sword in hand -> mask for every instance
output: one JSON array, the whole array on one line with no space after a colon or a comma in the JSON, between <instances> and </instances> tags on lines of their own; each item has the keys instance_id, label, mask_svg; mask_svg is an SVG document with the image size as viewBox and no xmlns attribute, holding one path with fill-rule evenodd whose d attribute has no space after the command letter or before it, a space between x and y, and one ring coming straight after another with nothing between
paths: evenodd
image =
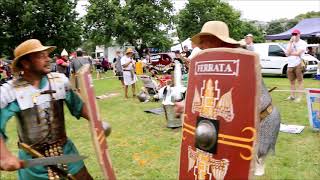
<instances>
[{"instance_id":1,"label":"sword in hand","mask_svg":"<svg viewBox=\"0 0 320 180\"><path fill-rule=\"evenodd\" d=\"M20 167L23 168L27 168L35 166L46 166L51 165L64 164L68 163L77 162L86 158L85 156L75 155L62 155L60 156L50 157L34 158L36 159L21 160L20 163Z\"/></svg>"}]
</instances>

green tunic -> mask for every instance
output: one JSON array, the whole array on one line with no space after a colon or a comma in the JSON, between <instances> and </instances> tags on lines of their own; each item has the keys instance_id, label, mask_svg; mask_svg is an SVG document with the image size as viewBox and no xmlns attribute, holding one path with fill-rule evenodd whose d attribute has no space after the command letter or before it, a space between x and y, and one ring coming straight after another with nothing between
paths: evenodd
<instances>
[{"instance_id":1,"label":"green tunic","mask_svg":"<svg viewBox=\"0 0 320 180\"><path fill-rule=\"evenodd\" d=\"M5 107L0 110L0 136L6 140L7 138L6 131L6 125L9 120L16 113L21 111L17 102L18 101L14 101L10 103ZM34 167L18 170L18 176L20 180L35 180L48 179L47 170L44 166L34 166ZM65 102L72 115L79 119L81 114L83 103L77 94L76 94L71 90L66 93ZM69 138L63 148L63 153L67 155L68 154L79 154L75 146ZM78 161L80 162L72 163L68 164L68 169L70 174L76 174L84 165L83 161ZM26 159L31 159L31 156L24 151L19 149L19 158L23 160ZM42 89L48 82L46 75L41 81L39 89Z\"/></svg>"}]
</instances>

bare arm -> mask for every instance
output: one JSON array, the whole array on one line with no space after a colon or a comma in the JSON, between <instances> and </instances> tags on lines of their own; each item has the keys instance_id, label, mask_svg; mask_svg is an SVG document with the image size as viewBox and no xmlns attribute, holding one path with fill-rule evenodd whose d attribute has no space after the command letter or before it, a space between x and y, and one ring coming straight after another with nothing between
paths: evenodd
<instances>
[{"instance_id":1,"label":"bare arm","mask_svg":"<svg viewBox=\"0 0 320 180\"><path fill-rule=\"evenodd\" d=\"M293 42L295 41L296 37L294 36L293 35L289 41L286 51L286 55L289 56L291 55L292 51Z\"/></svg>"},{"instance_id":2,"label":"bare arm","mask_svg":"<svg viewBox=\"0 0 320 180\"><path fill-rule=\"evenodd\" d=\"M81 116L89 121L90 119L89 118L89 114L86 104L84 103L82 107Z\"/></svg>"},{"instance_id":3,"label":"bare arm","mask_svg":"<svg viewBox=\"0 0 320 180\"><path fill-rule=\"evenodd\" d=\"M301 56L301 54L305 51L303 50L299 49L301 50L299 50L295 52L291 52L290 55L293 56Z\"/></svg>"},{"instance_id":4,"label":"bare arm","mask_svg":"<svg viewBox=\"0 0 320 180\"><path fill-rule=\"evenodd\" d=\"M292 51L292 49L293 43L291 42L289 42L286 53L287 56L301 56L301 54L305 51L302 49L297 50L299 51Z\"/></svg>"},{"instance_id":5,"label":"bare arm","mask_svg":"<svg viewBox=\"0 0 320 180\"><path fill-rule=\"evenodd\" d=\"M68 62L64 62L60 65L67 67L71 64Z\"/></svg>"},{"instance_id":6,"label":"bare arm","mask_svg":"<svg viewBox=\"0 0 320 180\"><path fill-rule=\"evenodd\" d=\"M0 170L9 171L13 171L17 170L21 168L21 161L15 156L11 154L11 153L6 146L4 141L3 138L0 137Z\"/></svg>"},{"instance_id":7,"label":"bare arm","mask_svg":"<svg viewBox=\"0 0 320 180\"><path fill-rule=\"evenodd\" d=\"M122 65L124 68L128 67L132 62L132 61L129 62Z\"/></svg>"},{"instance_id":8,"label":"bare arm","mask_svg":"<svg viewBox=\"0 0 320 180\"><path fill-rule=\"evenodd\" d=\"M290 41L288 44L286 51L286 56L290 56L292 51L292 44L294 44Z\"/></svg>"}]
</instances>

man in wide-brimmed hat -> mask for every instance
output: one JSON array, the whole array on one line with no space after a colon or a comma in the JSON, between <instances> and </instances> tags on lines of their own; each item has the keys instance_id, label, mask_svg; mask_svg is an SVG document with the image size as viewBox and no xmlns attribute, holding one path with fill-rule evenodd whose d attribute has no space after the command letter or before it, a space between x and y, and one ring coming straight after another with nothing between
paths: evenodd
<instances>
[{"instance_id":1,"label":"man in wide-brimmed hat","mask_svg":"<svg viewBox=\"0 0 320 180\"><path fill-rule=\"evenodd\" d=\"M131 85L132 87L132 92L134 98L136 96L135 91L135 84L137 80L137 78L134 71L135 67L135 62L132 58L134 51L132 48L128 48L126 51L125 56L124 55L121 59L121 63L123 70L123 79L125 87L125 98L128 98L128 86Z\"/></svg>"},{"instance_id":2,"label":"man in wide-brimmed hat","mask_svg":"<svg viewBox=\"0 0 320 180\"><path fill-rule=\"evenodd\" d=\"M39 40L35 39L29 39L17 46L14 51L13 70L20 75L13 80L7 82L0 87L0 110L1 114L0 119L0 169L8 171L18 170L19 179L48 179L66 178L64 174L61 170L67 174L71 174L78 179L92 179L85 167L83 161L51 167L40 166L29 168L21 169L21 160L26 159L30 159L33 155L26 151L21 149L19 152L19 159L10 152L4 143L7 138L5 129L7 121L16 114L17 119L19 143L29 145L34 150L47 157L52 156L59 156L63 154L78 154L77 150L72 142L66 135L63 107L64 101L73 116L77 118L84 117L88 119L88 115L83 102L71 89L68 79L64 74L56 73L50 73L50 59L49 54L56 48L53 46L43 46Z\"/></svg>"},{"instance_id":3,"label":"man in wide-brimmed hat","mask_svg":"<svg viewBox=\"0 0 320 180\"><path fill-rule=\"evenodd\" d=\"M280 126L280 115L278 111L275 107L271 105L271 97L262 79L261 84L261 91L260 106L259 108L261 112L260 117L264 116L263 120L262 117L261 119L259 135L259 145L257 153L257 160L255 172L255 175L264 175L264 161L266 156L270 151L274 151L277 138ZM204 24L202 28L201 32L192 37L192 42L202 49L217 48L223 47L228 48L236 48L240 47L240 43L229 36L229 31L228 27L224 22L218 21L209 21ZM175 110L177 114L182 113L184 109L184 102L176 103ZM272 112L264 113L268 106L272 108Z\"/></svg>"},{"instance_id":4,"label":"man in wide-brimmed hat","mask_svg":"<svg viewBox=\"0 0 320 180\"><path fill-rule=\"evenodd\" d=\"M215 48L222 47L228 47L233 48L240 47L240 43L237 41L229 37L229 31L228 27L224 22L218 21L207 21L203 26L200 33L197 34L192 37L191 40L193 44L201 49ZM177 115L183 112L184 108L184 102L179 102L177 103L176 104L176 109Z\"/></svg>"}]
</instances>

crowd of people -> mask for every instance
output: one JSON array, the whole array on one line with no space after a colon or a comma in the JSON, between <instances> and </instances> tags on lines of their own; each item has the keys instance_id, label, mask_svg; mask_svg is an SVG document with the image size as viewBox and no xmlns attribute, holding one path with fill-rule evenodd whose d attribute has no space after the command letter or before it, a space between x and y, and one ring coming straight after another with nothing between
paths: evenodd
<instances>
[{"instance_id":1,"label":"crowd of people","mask_svg":"<svg viewBox=\"0 0 320 180\"><path fill-rule=\"evenodd\" d=\"M69 56L68 52L64 49L61 53L61 55L57 54L55 54L53 61L51 65L51 72L58 72L64 74L69 78L71 74L71 73L75 73L80 69L82 65L87 64L93 65L93 61L91 57L90 56L86 56L81 48L78 48L75 53Z\"/></svg>"}]
</instances>

